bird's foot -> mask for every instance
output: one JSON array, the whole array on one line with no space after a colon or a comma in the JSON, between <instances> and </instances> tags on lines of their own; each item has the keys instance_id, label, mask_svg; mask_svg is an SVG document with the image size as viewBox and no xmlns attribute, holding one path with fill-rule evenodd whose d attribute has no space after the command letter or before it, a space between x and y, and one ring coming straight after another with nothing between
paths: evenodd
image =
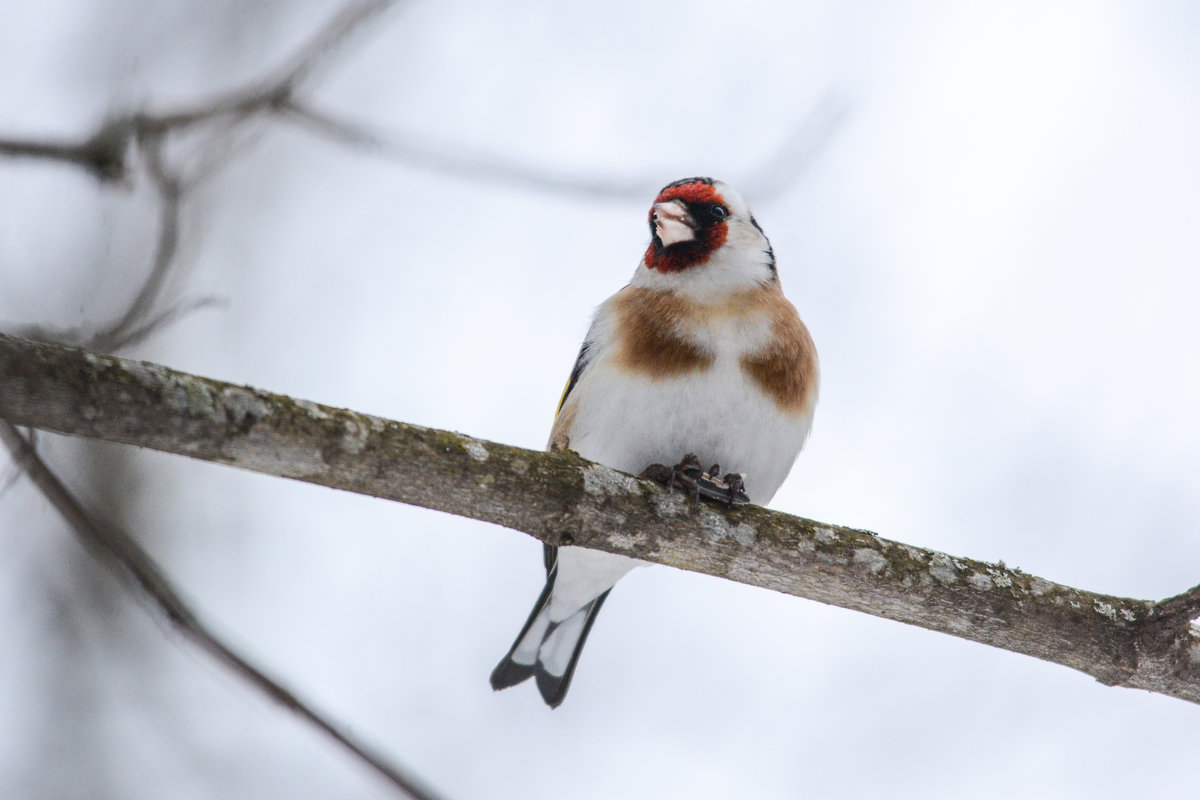
<instances>
[{"instance_id":1,"label":"bird's foot","mask_svg":"<svg viewBox=\"0 0 1200 800\"><path fill-rule=\"evenodd\" d=\"M720 474L719 465L714 464L705 472L696 454L687 454L675 467L668 467L662 464L651 464L642 472L640 477L650 478L666 485L668 489L679 488L692 497L694 507L698 507L699 498L703 497L731 504L745 504L751 502L745 491L743 476L738 473L727 473L724 478L716 477Z\"/></svg>"},{"instance_id":2,"label":"bird's foot","mask_svg":"<svg viewBox=\"0 0 1200 800\"><path fill-rule=\"evenodd\" d=\"M745 490L744 475L740 473L726 473L723 478L716 478L720 474L719 465L715 464L710 467L708 475L704 476L712 486L713 491L717 493L723 492L723 496L714 496L714 499L719 499L731 504L748 504L750 500Z\"/></svg>"},{"instance_id":3,"label":"bird's foot","mask_svg":"<svg viewBox=\"0 0 1200 800\"><path fill-rule=\"evenodd\" d=\"M680 489L686 494L692 497L694 507L698 505L699 493L699 486L698 481L703 474L699 459L693 454L687 454L679 463L672 467L657 463L652 464L643 470L639 477L652 479L665 485L669 492L676 488Z\"/></svg>"}]
</instances>

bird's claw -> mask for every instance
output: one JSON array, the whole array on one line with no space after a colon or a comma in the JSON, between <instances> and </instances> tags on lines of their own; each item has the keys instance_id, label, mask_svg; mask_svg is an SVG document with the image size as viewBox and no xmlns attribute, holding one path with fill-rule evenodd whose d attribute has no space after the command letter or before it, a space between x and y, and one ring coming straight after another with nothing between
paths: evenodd
<instances>
[{"instance_id":1,"label":"bird's claw","mask_svg":"<svg viewBox=\"0 0 1200 800\"><path fill-rule=\"evenodd\" d=\"M649 478L666 485L668 489L679 488L692 497L694 506L698 506L699 497L703 497L731 504L746 504L751 501L745 491L743 476L738 473L728 473L723 478L719 478L719 465L714 464L705 472L696 454L687 454L675 467L668 467L662 464L651 464L642 472L640 477Z\"/></svg>"}]
</instances>

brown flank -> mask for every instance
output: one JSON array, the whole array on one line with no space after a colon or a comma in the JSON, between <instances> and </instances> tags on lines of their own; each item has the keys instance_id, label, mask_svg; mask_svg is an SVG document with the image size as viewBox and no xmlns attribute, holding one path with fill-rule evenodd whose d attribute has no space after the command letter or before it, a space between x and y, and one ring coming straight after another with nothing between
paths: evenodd
<instances>
[{"instance_id":1,"label":"brown flank","mask_svg":"<svg viewBox=\"0 0 1200 800\"><path fill-rule=\"evenodd\" d=\"M704 370L712 365L715 356L681 337L678 332L680 325L696 317L697 307L694 303L680 298L673 293L643 288L627 287L614 298L618 318L617 329L620 333L618 359L623 368L656 378L677 376L691 372Z\"/></svg>"},{"instance_id":2,"label":"brown flank","mask_svg":"<svg viewBox=\"0 0 1200 800\"><path fill-rule=\"evenodd\" d=\"M770 344L761 351L742 357L741 365L746 374L766 392L783 412L793 414L807 413L815 399L818 368L816 351L810 335L791 303L785 298L777 281L759 288L735 294L717 305L702 305L671 292L629 286L619 293L615 301L621 338L618 351L621 367L653 377L670 377L707 369L714 361L713 354L687 340L678 332L706 320L730 316L751 317L766 315L771 319L773 334Z\"/></svg>"},{"instance_id":3,"label":"brown flank","mask_svg":"<svg viewBox=\"0 0 1200 800\"><path fill-rule=\"evenodd\" d=\"M774 401L784 413L803 414L810 409L814 400L818 376L818 364L815 346L806 327L789 301L779 291L773 301L771 309L773 332L770 344L760 352L741 358L741 367Z\"/></svg>"}]
</instances>

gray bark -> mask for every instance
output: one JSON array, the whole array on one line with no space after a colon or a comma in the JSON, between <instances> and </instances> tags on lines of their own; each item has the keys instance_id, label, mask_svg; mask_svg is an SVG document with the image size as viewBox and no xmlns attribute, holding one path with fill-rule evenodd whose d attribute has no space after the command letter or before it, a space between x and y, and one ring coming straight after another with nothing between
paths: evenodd
<instances>
[{"instance_id":1,"label":"gray bark","mask_svg":"<svg viewBox=\"0 0 1200 800\"><path fill-rule=\"evenodd\" d=\"M868 531L821 523L761 508L703 503L697 510L682 495L567 453L538 452L389 420L175 371L158 365L0 335L0 416L18 425L144 447L434 509L511 528L551 544L583 546L720 577L927 628L1071 667L1110 685L1140 688L1200 703L1200 587L1158 603L1104 595L1060 585L1008 567L945 554L884 539Z\"/></svg>"}]
</instances>

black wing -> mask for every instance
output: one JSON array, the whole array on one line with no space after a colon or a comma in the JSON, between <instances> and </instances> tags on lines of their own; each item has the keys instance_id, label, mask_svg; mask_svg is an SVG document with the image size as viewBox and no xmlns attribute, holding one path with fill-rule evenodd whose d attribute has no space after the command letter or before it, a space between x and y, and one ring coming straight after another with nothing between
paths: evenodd
<instances>
[{"instance_id":1,"label":"black wing","mask_svg":"<svg viewBox=\"0 0 1200 800\"><path fill-rule=\"evenodd\" d=\"M586 337L581 347L567 383L555 412L555 419L578 382L590 359L591 343ZM546 544L544 548L544 562L546 571L548 576L556 561L557 546Z\"/></svg>"},{"instance_id":2,"label":"black wing","mask_svg":"<svg viewBox=\"0 0 1200 800\"><path fill-rule=\"evenodd\" d=\"M556 410L556 417L561 410L571 392L577 384L590 359L591 342L585 339L582 345L571 373Z\"/></svg>"}]
</instances>

